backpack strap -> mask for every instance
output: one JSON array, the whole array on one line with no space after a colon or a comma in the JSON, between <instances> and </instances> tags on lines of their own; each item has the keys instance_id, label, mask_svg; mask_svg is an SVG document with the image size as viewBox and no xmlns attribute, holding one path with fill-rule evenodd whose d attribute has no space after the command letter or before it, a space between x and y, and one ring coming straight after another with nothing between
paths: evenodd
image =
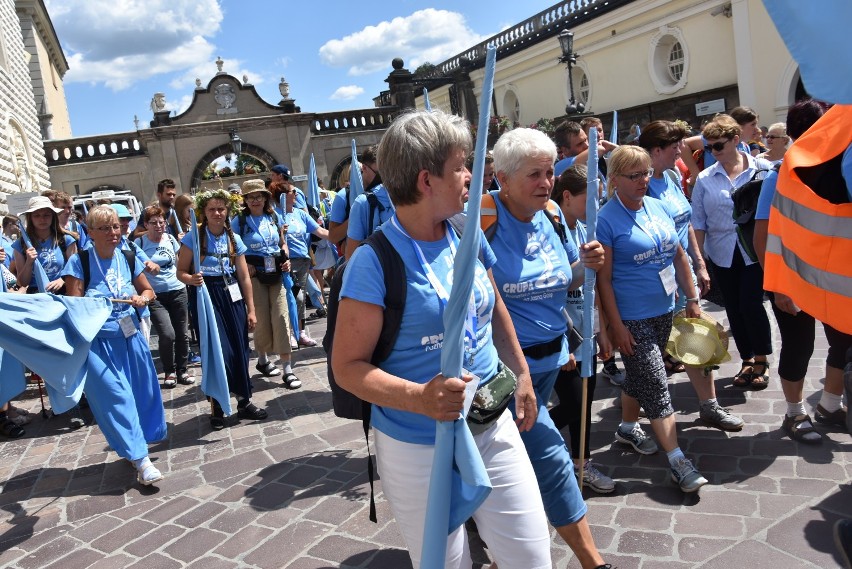
<instances>
[{"instance_id":1,"label":"backpack strap","mask_svg":"<svg viewBox=\"0 0 852 569\"><path fill-rule=\"evenodd\" d=\"M496 198L496 192L489 192L482 195L480 211L480 226L486 238L489 242L493 240L497 227L497 207L495 202Z\"/></svg>"},{"instance_id":2,"label":"backpack strap","mask_svg":"<svg viewBox=\"0 0 852 569\"><path fill-rule=\"evenodd\" d=\"M373 233L378 224L374 224L374 218L377 211L381 214L386 209L380 202L377 196L372 192L366 194L369 206L368 229L368 235Z\"/></svg>"},{"instance_id":3,"label":"backpack strap","mask_svg":"<svg viewBox=\"0 0 852 569\"><path fill-rule=\"evenodd\" d=\"M552 200L548 200L547 205L544 211L545 215L551 223L563 246L567 241L567 233L564 225L561 220L562 212L558 205Z\"/></svg>"},{"instance_id":4,"label":"backpack strap","mask_svg":"<svg viewBox=\"0 0 852 569\"><path fill-rule=\"evenodd\" d=\"M81 269L83 274L83 295L88 290L88 286L90 281L90 253L91 249L84 249L79 252L79 257L81 265Z\"/></svg>"}]
</instances>

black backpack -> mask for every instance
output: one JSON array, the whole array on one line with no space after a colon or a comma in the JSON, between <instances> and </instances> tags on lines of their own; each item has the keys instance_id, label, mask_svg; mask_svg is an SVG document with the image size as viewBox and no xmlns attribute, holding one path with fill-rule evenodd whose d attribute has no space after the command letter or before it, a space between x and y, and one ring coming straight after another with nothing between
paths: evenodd
<instances>
[{"instance_id":1,"label":"black backpack","mask_svg":"<svg viewBox=\"0 0 852 569\"><path fill-rule=\"evenodd\" d=\"M755 225L755 215L764 177L759 179L756 177L762 172L767 174L770 170L758 169L747 182L732 192L731 197L734 205L732 214L736 228L737 237L743 249L752 261L757 261L757 256L754 250L753 241ZM775 169L776 173L778 169L776 165Z\"/></svg>"},{"instance_id":2,"label":"black backpack","mask_svg":"<svg viewBox=\"0 0 852 569\"><path fill-rule=\"evenodd\" d=\"M79 252L79 257L84 278L83 281L83 287L84 295L90 282L90 256L92 249L85 249ZM135 271L136 265L136 255L134 251L126 250L121 250L129 266L131 275L132 276ZM132 242L128 242L134 245Z\"/></svg>"}]
</instances>

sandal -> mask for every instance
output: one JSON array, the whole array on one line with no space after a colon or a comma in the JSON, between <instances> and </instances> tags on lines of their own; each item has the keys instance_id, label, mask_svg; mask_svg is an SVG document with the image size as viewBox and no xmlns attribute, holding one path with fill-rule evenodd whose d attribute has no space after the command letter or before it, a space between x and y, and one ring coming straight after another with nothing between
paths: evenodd
<instances>
[{"instance_id":1,"label":"sandal","mask_svg":"<svg viewBox=\"0 0 852 569\"><path fill-rule=\"evenodd\" d=\"M267 377L270 377L280 375L281 371L270 361L265 362L267 363L262 364L258 363L255 367L260 373Z\"/></svg>"},{"instance_id":2,"label":"sandal","mask_svg":"<svg viewBox=\"0 0 852 569\"><path fill-rule=\"evenodd\" d=\"M19 438L25 434L25 431L20 426L16 424L12 421L7 418L0 422L0 435L10 438L15 439Z\"/></svg>"},{"instance_id":3,"label":"sandal","mask_svg":"<svg viewBox=\"0 0 852 569\"><path fill-rule=\"evenodd\" d=\"M163 383L163 387L168 389L175 388L177 384L176 377L175 373L168 373L164 378Z\"/></svg>"},{"instance_id":4,"label":"sandal","mask_svg":"<svg viewBox=\"0 0 852 569\"><path fill-rule=\"evenodd\" d=\"M822 435L815 429L810 417L807 414L795 416L785 416L782 424L782 428L791 439L800 442L808 444L819 444L822 440Z\"/></svg>"},{"instance_id":5,"label":"sandal","mask_svg":"<svg viewBox=\"0 0 852 569\"><path fill-rule=\"evenodd\" d=\"M297 389L301 387L302 383L295 374L291 372L292 373L286 373L283 378L284 385L289 389Z\"/></svg>"},{"instance_id":6,"label":"sandal","mask_svg":"<svg viewBox=\"0 0 852 569\"><path fill-rule=\"evenodd\" d=\"M245 406L238 405L237 414L240 418L255 420L262 420L268 418L268 413L263 409L259 408L249 401Z\"/></svg>"},{"instance_id":7,"label":"sandal","mask_svg":"<svg viewBox=\"0 0 852 569\"><path fill-rule=\"evenodd\" d=\"M744 360L742 362L740 371L733 376L733 385L742 388L747 388L753 379L752 377L753 371L754 361L748 361Z\"/></svg>"},{"instance_id":8,"label":"sandal","mask_svg":"<svg viewBox=\"0 0 852 569\"><path fill-rule=\"evenodd\" d=\"M667 375L671 375L677 373L681 373L686 371L686 368L682 361L677 360L667 353L663 358L664 363Z\"/></svg>"}]
</instances>

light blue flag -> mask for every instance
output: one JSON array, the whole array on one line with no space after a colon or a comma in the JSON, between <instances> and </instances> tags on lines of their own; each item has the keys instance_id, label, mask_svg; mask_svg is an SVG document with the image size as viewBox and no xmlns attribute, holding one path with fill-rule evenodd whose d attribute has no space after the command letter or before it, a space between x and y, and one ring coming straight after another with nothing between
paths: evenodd
<instances>
[{"instance_id":1,"label":"light blue flag","mask_svg":"<svg viewBox=\"0 0 852 569\"><path fill-rule=\"evenodd\" d=\"M488 496L492 488L480 454L465 419L460 418L453 422L437 422L434 458L429 487L421 564L422 569L439 569L444 567L448 535L467 520ZM481 96L479 119L468 205L466 226L468 230L463 233L454 261L452 290L444 314L444 339L441 357L441 371L445 377L461 377L466 323L473 286L476 263L480 252L480 210L486 146L496 58L496 48L488 46Z\"/></svg>"},{"instance_id":2,"label":"light blue flag","mask_svg":"<svg viewBox=\"0 0 852 569\"><path fill-rule=\"evenodd\" d=\"M426 87L423 88L424 103L425 109L426 111L431 112L432 110L429 98L428 91Z\"/></svg>"},{"instance_id":3,"label":"light blue flag","mask_svg":"<svg viewBox=\"0 0 852 569\"><path fill-rule=\"evenodd\" d=\"M359 196L364 193L364 187L358 160L357 155L357 150L355 141L353 138L351 145L350 185L347 191L351 193L350 203L354 203L355 199Z\"/></svg>"},{"instance_id":4,"label":"light blue flag","mask_svg":"<svg viewBox=\"0 0 852 569\"><path fill-rule=\"evenodd\" d=\"M292 329L296 340L300 337L299 318L298 306L295 296L292 291L294 284L290 272L286 272L282 274L282 282L283 290L286 291L286 297L288 308L288 313Z\"/></svg>"},{"instance_id":5,"label":"light blue flag","mask_svg":"<svg viewBox=\"0 0 852 569\"><path fill-rule=\"evenodd\" d=\"M592 359L595 352L595 343L593 326L594 322L594 312L596 274L594 270L586 268L584 276L583 293L583 324L582 335L584 339L580 351L581 363L581 377L586 378L593 376ZM586 215L586 242L596 240L596 230L598 203L598 181L597 130L593 128L589 130L589 155L587 163L587 192Z\"/></svg>"},{"instance_id":6,"label":"light blue flag","mask_svg":"<svg viewBox=\"0 0 852 569\"><path fill-rule=\"evenodd\" d=\"M798 64L801 77L807 92L816 99L839 104L852 104L852 36L849 32L849 26L852 21L852 3L848 0L822 0L812 3L804 3L799 0L764 0L764 5L793 58Z\"/></svg>"},{"instance_id":7,"label":"light blue flag","mask_svg":"<svg viewBox=\"0 0 852 569\"><path fill-rule=\"evenodd\" d=\"M319 209L320 204L319 189L317 179L316 169L314 156L312 152L310 159L310 163L308 177L308 191L306 197L307 204L316 208Z\"/></svg>"},{"instance_id":8,"label":"light blue flag","mask_svg":"<svg viewBox=\"0 0 852 569\"><path fill-rule=\"evenodd\" d=\"M24 377L25 368L22 363L4 350L0 349L0 383L0 406L4 405L26 388L26 383ZM5 276L3 273L7 270L4 266L0 265L0 293L4 293L8 292Z\"/></svg>"},{"instance_id":9,"label":"light blue flag","mask_svg":"<svg viewBox=\"0 0 852 569\"><path fill-rule=\"evenodd\" d=\"M232 414L229 389L218 329L215 319L215 311L206 284L202 283L197 289L197 310L199 330L199 342L201 350L201 360L202 374L201 389L204 394L217 400L226 417ZM190 208L190 231L194 245L193 250L195 271L200 271L201 264L200 257L200 242L197 223L194 209Z\"/></svg>"},{"instance_id":10,"label":"light blue flag","mask_svg":"<svg viewBox=\"0 0 852 569\"><path fill-rule=\"evenodd\" d=\"M46 292L46 285L50 282L43 267L38 259L33 263L32 275L39 292L43 293ZM32 243L21 221L19 219L18 224L21 236L27 248L33 247Z\"/></svg>"},{"instance_id":11,"label":"light blue flag","mask_svg":"<svg viewBox=\"0 0 852 569\"><path fill-rule=\"evenodd\" d=\"M613 110L613 121L611 130L610 141L614 144L618 144L618 114L617 110Z\"/></svg>"},{"instance_id":12,"label":"light blue flag","mask_svg":"<svg viewBox=\"0 0 852 569\"><path fill-rule=\"evenodd\" d=\"M0 400L7 401L22 391L25 386L22 366L26 366L44 379L51 405L56 413L65 412L77 404L84 389L87 373L93 373L89 346L113 310L111 303L107 298L57 296L52 294L32 294L0 293L0 348L3 352L1 365ZM19 361L15 365L8 357Z\"/></svg>"}]
</instances>

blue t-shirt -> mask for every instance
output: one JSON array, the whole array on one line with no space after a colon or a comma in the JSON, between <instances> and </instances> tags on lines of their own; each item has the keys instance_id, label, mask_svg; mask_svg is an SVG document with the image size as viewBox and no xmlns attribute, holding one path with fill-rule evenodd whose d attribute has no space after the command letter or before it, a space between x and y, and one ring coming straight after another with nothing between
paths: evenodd
<instances>
[{"instance_id":1,"label":"blue t-shirt","mask_svg":"<svg viewBox=\"0 0 852 569\"><path fill-rule=\"evenodd\" d=\"M674 309L674 293L666 294L660 273L664 269L670 278L674 279L673 261L679 242L674 222L665 206L659 200L645 196L642 208L638 211L629 210L621 203L616 194L599 212L596 236L599 241L612 249L612 283L619 312L622 320L638 320L662 315Z\"/></svg>"},{"instance_id":2,"label":"blue t-shirt","mask_svg":"<svg viewBox=\"0 0 852 569\"><path fill-rule=\"evenodd\" d=\"M372 221L369 219L371 207L366 193L359 196L352 205L347 233L347 238L362 241L368 237L373 231L393 216L395 210L387 190L382 184L371 191L378 200L380 207L375 208Z\"/></svg>"},{"instance_id":3,"label":"blue t-shirt","mask_svg":"<svg viewBox=\"0 0 852 569\"><path fill-rule=\"evenodd\" d=\"M755 220L769 220L771 206L776 190L778 176L777 172L773 170L763 179L757 205L755 212Z\"/></svg>"},{"instance_id":4,"label":"blue t-shirt","mask_svg":"<svg viewBox=\"0 0 852 569\"><path fill-rule=\"evenodd\" d=\"M88 297L123 298L127 299L134 295L138 294L133 284L133 280L145 269L141 263L135 263L135 270L132 275L125 257L117 247L110 259L100 259L93 248L88 249L89 263L88 287L84 295ZM111 315L100 331L115 334L121 334L118 322L122 317L135 315L135 308L127 304L113 303ZM85 281L79 254L75 254L69 260L62 272L63 276L67 275Z\"/></svg>"},{"instance_id":5,"label":"blue t-shirt","mask_svg":"<svg viewBox=\"0 0 852 569\"><path fill-rule=\"evenodd\" d=\"M294 208L303 209L303 210L307 208L307 204L306 197L304 193L300 188L293 186L293 191L294 189L295 195Z\"/></svg>"},{"instance_id":6,"label":"blue t-shirt","mask_svg":"<svg viewBox=\"0 0 852 569\"><path fill-rule=\"evenodd\" d=\"M348 216L346 211L347 201L348 200L347 195L349 188L341 188L337 193L332 203L331 211L329 217L329 222L343 223L347 220Z\"/></svg>"},{"instance_id":7,"label":"blue t-shirt","mask_svg":"<svg viewBox=\"0 0 852 569\"><path fill-rule=\"evenodd\" d=\"M216 237L206 229L206 254L202 255L200 272L205 276L216 276L233 275L237 268L231 264L229 250L230 246L227 231ZM239 235L234 233L235 256L244 255L247 249ZM194 241L191 234L187 233L181 241L182 244L194 252Z\"/></svg>"},{"instance_id":8,"label":"blue t-shirt","mask_svg":"<svg viewBox=\"0 0 852 569\"><path fill-rule=\"evenodd\" d=\"M648 186L647 195L661 201L674 221L680 243L685 252L688 248L688 233L692 212L692 207L683 192L668 174L664 172L662 178L651 177Z\"/></svg>"},{"instance_id":9,"label":"blue t-shirt","mask_svg":"<svg viewBox=\"0 0 852 569\"><path fill-rule=\"evenodd\" d=\"M62 248L57 245L52 237L43 243L38 243L33 240L33 245L37 251L38 255L38 260L42 266L49 280L53 281L60 278L63 268L66 263ZM26 256L26 248L19 237L12 243L12 248L16 251ZM75 240L71 235L63 235L65 243L65 249L75 244ZM32 284L36 283L33 279Z\"/></svg>"},{"instance_id":10,"label":"blue t-shirt","mask_svg":"<svg viewBox=\"0 0 852 569\"><path fill-rule=\"evenodd\" d=\"M389 357L379 365L386 372L420 384L426 383L439 373L444 329L442 304L428 279L415 251L412 241L398 229L394 223L387 223L383 230L405 264L407 288L406 301L399 334ZM484 382L495 375L498 361L496 350L492 342L491 319L495 298L486 270L497 261L483 235L481 248L485 266L477 259L474 286L474 294L476 311L476 345L469 355L473 356L473 364L465 363L465 367ZM379 260L371 247L359 247L348 262L341 291L341 298L349 298L384 307L385 287ZM374 405L371 417L372 425L380 431L400 441L418 444L434 444L435 420L424 415ZM448 239L457 245L458 241L453 231L447 227L447 238L433 242L416 241L428 264L449 295L451 291L453 258Z\"/></svg>"},{"instance_id":11,"label":"blue t-shirt","mask_svg":"<svg viewBox=\"0 0 852 569\"><path fill-rule=\"evenodd\" d=\"M310 235L320 227L315 220L309 216L306 211L294 207L293 211L284 215L284 221L288 226L286 237L290 258L309 258Z\"/></svg>"},{"instance_id":12,"label":"blue t-shirt","mask_svg":"<svg viewBox=\"0 0 852 569\"><path fill-rule=\"evenodd\" d=\"M562 311L572 277L571 264L579 259L579 252L573 240L569 238L564 245L544 211L537 212L530 223L520 221L509 212L498 196L494 195L497 212L497 229L490 243L499 262L493 267L492 272L502 298L509 311L521 346L526 347L550 341L559 336L563 338L561 351L540 359L527 358L531 373L550 371L566 363L569 357L567 340L564 335L568 327Z\"/></svg>"},{"instance_id":13,"label":"blue t-shirt","mask_svg":"<svg viewBox=\"0 0 852 569\"><path fill-rule=\"evenodd\" d=\"M147 272L146 277L154 292L158 293L184 289L185 285L176 278L177 255L180 245L175 238L165 232L159 243L152 242L147 235L143 235L135 240L136 245L154 262L160 266L160 272L156 275Z\"/></svg>"},{"instance_id":14,"label":"blue t-shirt","mask_svg":"<svg viewBox=\"0 0 852 569\"><path fill-rule=\"evenodd\" d=\"M568 157L565 157L561 160L557 161L554 167L554 177L558 177L560 175L566 170L572 166L576 159L576 156L572 156Z\"/></svg>"},{"instance_id":15,"label":"blue t-shirt","mask_svg":"<svg viewBox=\"0 0 852 569\"><path fill-rule=\"evenodd\" d=\"M12 240L5 235L0 234L0 247L2 247L6 254L6 257L2 265L9 269L12 260L14 257L14 250L12 246Z\"/></svg>"},{"instance_id":16,"label":"blue t-shirt","mask_svg":"<svg viewBox=\"0 0 852 569\"><path fill-rule=\"evenodd\" d=\"M280 228L282 224L282 217L276 213L275 217L265 214L258 216L247 214L245 218L246 222L246 228L241 226L240 216L235 216L231 221L232 230L241 237L247 249L247 254L264 257L272 257L279 253L281 249L279 242Z\"/></svg>"}]
</instances>

